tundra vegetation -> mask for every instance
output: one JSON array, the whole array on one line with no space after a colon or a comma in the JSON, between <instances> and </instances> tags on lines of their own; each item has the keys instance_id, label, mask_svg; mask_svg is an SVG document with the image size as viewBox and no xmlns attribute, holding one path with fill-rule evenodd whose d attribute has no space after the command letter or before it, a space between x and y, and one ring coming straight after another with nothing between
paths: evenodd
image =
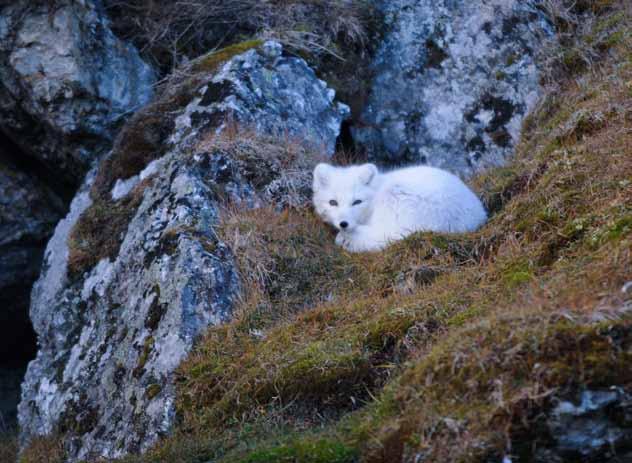
<instances>
[{"instance_id":1,"label":"tundra vegetation","mask_svg":"<svg viewBox=\"0 0 632 463\"><path fill-rule=\"evenodd\" d=\"M526 123L512 162L473 178L473 185L491 212L490 222L478 232L466 235L416 234L376 254L347 254L333 245L334 234L308 208L225 210L219 233L235 252L245 287L234 322L210 329L178 372L178 425L173 434L144 455L125 458L124 463L185 462L379 462L412 461L421 454L429 461L480 462L500 459L508 450L528 460L532 447L518 444L539 442L539 416L551 410L556 399L568 397L583 388L603 388L631 383L632 322L629 313L632 295L621 289L632 277L632 17L628 1L604 0L550 3L560 40L544 52L546 92ZM63 453L53 438L35 442L21 456L21 462L63 462ZM134 173L140 169L130 161Z\"/></svg>"}]
</instances>

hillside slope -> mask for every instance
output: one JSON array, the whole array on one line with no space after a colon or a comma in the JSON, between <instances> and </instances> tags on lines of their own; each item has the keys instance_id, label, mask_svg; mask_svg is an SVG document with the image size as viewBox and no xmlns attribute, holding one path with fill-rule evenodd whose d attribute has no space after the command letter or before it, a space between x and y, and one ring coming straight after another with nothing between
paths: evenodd
<instances>
[{"instance_id":1,"label":"hillside slope","mask_svg":"<svg viewBox=\"0 0 632 463\"><path fill-rule=\"evenodd\" d=\"M290 462L499 461L510 454L515 461L616 461L612 455L632 452L629 397L631 369L632 234L632 19L623 6L603 9L591 25L582 27L579 39L568 40L550 54L553 82L534 113L527 119L514 161L473 180L493 215L481 232L465 236L418 234L376 255L347 255L333 247L333 235L308 211L233 213L224 218L223 239L241 247L241 274L249 277L250 288L237 321L211 330L180 370L178 409L181 417L178 433L144 457L124 460L130 462L197 461ZM580 433L601 428L588 444ZM572 427L569 415L585 426Z\"/></svg>"},{"instance_id":2,"label":"hillside slope","mask_svg":"<svg viewBox=\"0 0 632 463\"><path fill-rule=\"evenodd\" d=\"M119 460L127 463L180 462L439 462L511 462L619 461L614 457L632 453L632 370L628 367L632 356L632 141L632 14L623 2L590 2L597 16L581 26L560 15L561 46L547 52L549 71L546 94L526 121L512 163L472 179L493 217L478 233L463 235L417 234L377 254L348 255L334 246L332 232L306 208L221 211L220 237L234 252L245 290L234 321L210 329L178 371L176 386L177 430L144 455ZM55 437L34 440L21 457L22 463L65 461Z\"/></svg>"}]
</instances>

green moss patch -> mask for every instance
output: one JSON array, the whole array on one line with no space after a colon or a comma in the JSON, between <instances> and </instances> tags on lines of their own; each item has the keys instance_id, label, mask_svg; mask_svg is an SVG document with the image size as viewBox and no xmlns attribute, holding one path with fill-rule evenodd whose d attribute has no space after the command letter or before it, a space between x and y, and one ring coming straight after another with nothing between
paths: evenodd
<instances>
[{"instance_id":1,"label":"green moss patch","mask_svg":"<svg viewBox=\"0 0 632 463\"><path fill-rule=\"evenodd\" d=\"M68 241L69 253L68 270L70 278L78 278L86 271L92 268L102 259L107 258L114 260L118 255L119 249L129 224L142 200L142 188L137 188L132 193L117 202L101 198L96 199L93 203L80 217L70 233Z\"/></svg>"},{"instance_id":2,"label":"green moss patch","mask_svg":"<svg viewBox=\"0 0 632 463\"><path fill-rule=\"evenodd\" d=\"M357 450L347 447L342 443L325 440L311 441L300 441L290 444L255 451L251 453L246 457L238 460L241 463L279 463L284 462L291 463L295 462L316 463L351 463L357 460Z\"/></svg>"}]
</instances>

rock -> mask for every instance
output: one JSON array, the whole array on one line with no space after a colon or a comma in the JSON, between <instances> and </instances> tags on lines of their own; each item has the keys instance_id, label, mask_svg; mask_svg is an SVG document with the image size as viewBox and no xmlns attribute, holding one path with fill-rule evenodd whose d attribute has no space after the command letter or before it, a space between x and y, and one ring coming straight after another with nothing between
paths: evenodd
<instances>
[{"instance_id":1,"label":"rock","mask_svg":"<svg viewBox=\"0 0 632 463\"><path fill-rule=\"evenodd\" d=\"M21 172L8 159L4 148L0 148L0 391L0 424L14 422L19 395L19 385L27 362L33 358L35 353L35 338L28 315L29 297L32 285L38 276L46 243L53 231L55 224L63 214L65 208L61 200L48 188L37 179Z\"/></svg>"},{"instance_id":2,"label":"rock","mask_svg":"<svg viewBox=\"0 0 632 463\"><path fill-rule=\"evenodd\" d=\"M49 170L74 186L79 184L92 162L109 149L114 135L125 116L150 100L155 77L151 68L141 60L136 49L116 38L110 30L98 0L71 1L67 0L52 2L20 0L4 3L0 8L0 127L26 152L46 165Z\"/></svg>"},{"instance_id":3,"label":"rock","mask_svg":"<svg viewBox=\"0 0 632 463\"><path fill-rule=\"evenodd\" d=\"M302 165L305 148L291 150L284 138L273 143L256 140L291 131L312 147L317 133L325 146L333 146L344 110L333 103L331 94L300 59L278 57L279 45L267 44L262 53L255 49L228 60L217 75L209 71L194 101L160 114L177 119L172 134L153 147L162 154L139 171L117 179L107 177L121 165L135 158L135 145L120 142L99 169L91 172L71 206L70 214L59 224L47 248L43 272L32 293L31 317L41 345L36 358L29 366L18 411L23 446L33 437L52 433L62 435L69 461L119 457L127 453L144 451L172 429L175 418L175 369L191 350L197 338L209 327L232 320L234 302L241 291L232 252L217 236L221 208L231 204L249 208L270 201L289 204L287 189L300 189L314 164L303 168L301 175L287 175L279 166L291 171ZM244 124L242 137L231 132L217 138L217 130L227 126L226 115L215 111L230 106L236 110L231 124ZM143 127L142 116L152 117L152 111L142 110L128 123ZM291 96L304 92L299 101L283 110ZM270 159L289 150L284 164ZM209 90L226 81L223 92ZM179 89L166 89L165 95L181 94ZM265 96L254 101L258 87Z\"/></svg>"},{"instance_id":4,"label":"rock","mask_svg":"<svg viewBox=\"0 0 632 463\"><path fill-rule=\"evenodd\" d=\"M555 400L553 406L533 415L537 421L531 424L529 437L522 435L519 439L512 442L512 462L532 461L537 463L592 462L614 463L628 460L626 456L632 455L632 395L622 387L612 387L607 389L586 389L569 393Z\"/></svg>"},{"instance_id":5,"label":"rock","mask_svg":"<svg viewBox=\"0 0 632 463\"><path fill-rule=\"evenodd\" d=\"M632 451L632 395L619 388L612 388L608 390L585 390L577 394L576 398L560 401L550 414L547 423L549 432L554 445L536 452L535 461L540 462L570 461L601 462L617 462L622 453Z\"/></svg>"},{"instance_id":6,"label":"rock","mask_svg":"<svg viewBox=\"0 0 632 463\"><path fill-rule=\"evenodd\" d=\"M334 103L335 91L327 87L325 82L316 78L314 71L302 59L282 56L281 44L270 41L263 44L261 51L251 50L228 61L176 121L176 137L180 138L188 133L188 129L192 124L198 126L204 125L213 126L217 132L223 131L234 122L251 127L257 131L298 140L320 149L328 156L333 155L342 120L350 115L349 107L340 103Z\"/></svg>"},{"instance_id":7,"label":"rock","mask_svg":"<svg viewBox=\"0 0 632 463\"><path fill-rule=\"evenodd\" d=\"M511 152L519 135L523 118L535 104L539 94L538 72L535 56L550 28L533 1L501 0L464 2L420 0L389 0L380 3L385 17L385 33L371 67L373 74L368 102L358 123L352 130L357 145L368 154L370 159L386 164L422 163L444 168L465 176L490 166L500 165Z\"/></svg>"}]
</instances>

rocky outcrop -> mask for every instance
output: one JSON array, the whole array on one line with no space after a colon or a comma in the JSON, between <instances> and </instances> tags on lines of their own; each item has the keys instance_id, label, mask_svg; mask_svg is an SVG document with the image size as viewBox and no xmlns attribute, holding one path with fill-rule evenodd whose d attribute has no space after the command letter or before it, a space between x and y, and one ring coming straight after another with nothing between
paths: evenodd
<instances>
[{"instance_id":1,"label":"rocky outcrop","mask_svg":"<svg viewBox=\"0 0 632 463\"><path fill-rule=\"evenodd\" d=\"M536 435L513 443L515 457L505 457L505 461L533 461L537 463L560 463L573 461L592 462L612 462L628 461L632 456L632 395L621 387L612 387L608 389L582 390L570 395L564 399L558 399L556 404L549 410L539 415L539 423L530 430Z\"/></svg>"},{"instance_id":2,"label":"rocky outcrop","mask_svg":"<svg viewBox=\"0 0 632 463\"><path fill-rule=\"evenodd\" d=\"M118 143L101 170L92 172L72 204L70 214L59 224L47 248L43 273L34 288L30 314L41 345L36 360L28 366L19 413L23 443L40 434L61 433L71 461L120 455L145 450L170 430L174 422L174 370L190 351L197 337L208 327L230 320L240 285L231 251L217 236L221 208L229 203L249 207L284 196L283 189L294 182L271 159L263 144L244 148L239 140L230 141L231 134L215 139L232 113L231 122L247 132L251 143L259 136L276 136L276 146L285 149L288 140L277 135L288 133L310 145L333 147L345 109L333 103L333 94L300 59L282 57L279 44L271 43L238 55L216 69L196 78L201 88L189 104L166 113L172 120L173 133L151 152L162 153L139 172L130 171L122 179L103 179L134 156L135 144ZM152 112L144 109L132 122L137 130L151 130L152 124L142 124L143 115L150 119ZM167 100L180 90L166 89ZM294 151L294 158L303 156L303 148ZM285 167L292 171L293 159ZM298 174L300 185L307 182Z\"/></svg>"},{"instance_id":3,"label":"rocky outcrop","mask_svg":"<svg viewBox=\"0 0 632 463\"><path fill-rule=\"evenodd\" d=\"M327 87L325 82L316 78L314 71L302 59L283 57L281 45L276 42L266 42L259 52L252 50L229 61L211 81L202 90L199 97L190 104L182 116L177 119L176 134L180 139L192 124L213 126L217 132L224 130L232 121L251 127L258 131L290 139L294 138L309 146L320 149L328 156L334 155L336 140L340 132L340 121L351 114L346 104L334 103L335 91Z\"/></svg>"},{"instance_id":4,"label":"rocky outcrop","mask_svg":"<svg viewBox=\"0 0 632 463\"><path fill-rule=\"evenodd\" d=\"M387 164L423 163L445 168L462 175L469 175L483 168L501 164L511 153L519 135L522 120L533 106L539 94L538 72L536 54L549 28L535 1L502 0L461 2L420 0L388 0L380 3L385 19L384 37L371 66L373 74L368 102L353 132L356 143L371 159Z\"/></svg>"},{"instance_id":5,"label":"rocky outcrop","mask_svg":"<svg viewBox=\"0 0 632 463\"><path fill-rule=\"evenodd\" d=\"M110 30L98 0L68 1L51 2L23 0L15 2L4 2L0 7L0 127L25 152L42 162L50 171L72 185L79 184L92 162L109 149L116 130L125 116L147 102L151 96L154 74L151 68L141 60L136 49L116 38Z\"/></svg>"}]
</instances>

